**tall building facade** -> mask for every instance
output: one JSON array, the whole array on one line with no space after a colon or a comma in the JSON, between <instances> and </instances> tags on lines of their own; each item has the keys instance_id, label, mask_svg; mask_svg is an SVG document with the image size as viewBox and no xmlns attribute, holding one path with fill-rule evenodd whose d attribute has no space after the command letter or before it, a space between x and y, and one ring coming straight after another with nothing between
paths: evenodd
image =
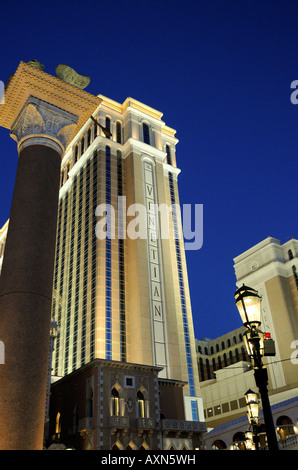
<instances>
[{"instance_id":1,"label":"tall building facade","mask_svg":"<svg viewBox=\"0 0 298 470\"><path fill-rule=\"evenodd\" d=\"M177 235L182 232L179 204L177 178L180 171L177 167L175 146L178 142L173 129L165 125L160 112L130 98L121 104L100 95L101 102L95 113L84 125L69 146L62 162L52 318L57 322L57 335L53 357L53 375L65 376L97 358L122 362L143 364L160 368L159 376L164 379L185 381L184 394L185 420L203 420L203 410L200 393L194 334L183 239ZM170 209L166 218L160 209ZM163 231L165 219L169 226Z\"/></svg>"}]
</instances>

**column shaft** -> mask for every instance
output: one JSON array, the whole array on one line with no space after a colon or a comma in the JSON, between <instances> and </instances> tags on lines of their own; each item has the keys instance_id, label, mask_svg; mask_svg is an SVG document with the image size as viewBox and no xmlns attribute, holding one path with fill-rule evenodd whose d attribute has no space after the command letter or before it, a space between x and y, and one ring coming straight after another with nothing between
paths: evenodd
<instances>
[{"instance_id":1,"label":"column shaft","mask_svg":"<svg viewBox=\"0 0 298 470\"><path fill-rule=\"evenodd\" d=\"M20 152L4 257L0 281L0 335L5 347L5 364L0 366L0 449L27 450L42 449L49 345L53 276L55 253L61 157L53 148L41 145L29 145Z\"/></svg>"}]
</instances>

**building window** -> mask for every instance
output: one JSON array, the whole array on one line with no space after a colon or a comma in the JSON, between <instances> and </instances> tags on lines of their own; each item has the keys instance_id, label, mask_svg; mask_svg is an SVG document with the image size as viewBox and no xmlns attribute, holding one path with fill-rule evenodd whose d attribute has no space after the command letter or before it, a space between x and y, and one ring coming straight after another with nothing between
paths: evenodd
<instances>
[{"instance_id":1,"label":"building window","mask_svg":"<svg viewBox=\"0 0 298 470\"><path fill-rule=\"evenodd\" d=\"M82 136L81 141L81 156L84 152L84 139L85 141L84 136Z\"/></svg>"},{"instance_id":2,"label":"building window","mask_svg":"<svg viewBox=\"0 0 298 470\"><path fill-rule=\"evenodd\" d=\"M235 350L236 362L239 362L240 358L239 357L239 352L237 347Z\"/></svg>"},{"instance_id":3,"label":"building window","mask_svg":"<svg viewBox=\"0 0 298 470\"><path fill-rule=\"evenodd\" d=\"M167 164L171 164L170 165L172 164L171 155L170 146L168 145L166 145L166 150L167 160Z\"/></svg>"},{"instance_id":4,"label":"building window","mask_svg":"<svg viewBox=\"0 0 298 470\"><path fill-rule=\"evenodd\" d=\"M93 128L94 132L94 139L96 139L98 130L98 127L96 123L95 123Z\"/></svg>"},{"instance_id":5,"label":"building window","mask_svg":"<svg viewBox=\"0 0 298 470\"><path fill-rule=\"evenodd\" d=\"M291 249L289 250L288 251L289 260L293 259L293 254Z\"/></svg>"},{"instance_id":6,"label":"building window","mask_svg":"<svg viewBox=\"0 0 298 470\"><path fill-rule=\"evenodd\" d=\"M144 418L145 416L145 399L143 393L139 390L137 394L138 406L138 416Z\"/></svg>"},{"instance_id":7,"label":"building window","mask_svg":"<svg viewBox=\"0 0 298 470\"><path fill-rule=\"evenodd\" d=\"M56 422L55 431L55 435L56 439L60 439L61 429L61 415L59 411L56 416Z\"/></svg>"},{"instance_id":8,"label":"building window","mask_svg":"<svg viewBox=\"0 0 298 470\"><path fill-rule=\"evenodd\" d=\"M120 398L118 390L114 387L112 390L111 395L111 412L112 416L120 416Z\"/></svg>"},{"instance_id":9,"label":"building window","mask_svg":"<svg viewBox=\"0 0 298 470\"><path fill-rule=\"evenodd\" d=\"M204 366L202 358L200 358L199 361L199 366L200 380L203 381L205 380Z\"/></svg>"},{"instance_id":10,"label":"building window","mask_svg":"<svg viewBox=\"0 0 298 470\"><path fill-rule=\"evenodd\" d=\"M74 152L74 158L75 164L78 160L78 145L75 145Z\"/></svg>"},{"instance_id":11,"label":"building window","mask_svg":"<svg viewBox=\"0 0 298 470\"><path fill-rule=\"evenodd\" d=\"M87 147L89 147L91 143L91 128L89 128L87 134Z\"/></svg>"},{"instance_id":12,"label":"building window","mask_svg":"<svg viewBox=\"0 0 298 470\"><path fill-rule=\"evenodd\" d=\"M194 421L198 421L199 417L198 414L197 401L195 400L191 400L191 404L192 416Z\"/></svg>"},{"instance_id":13,"label":"building window","mask_svg":"<svg viewBox=\"0 0 298 470\"><path fill-rule=\"evenodd\" d=\"M110 133L111 131L111 121L109 117L106 117L105 123L105 127ZM108 139L110 139L110 136L107 136Z\"/></svg>"},{"instance_id":14,"label":"building window","mask_svg":"<svg viewBox=\"0 0 298 470\"><path fill-rule=\"evenodd\" d=\"M242 360L245 361L246 361L246 354L244 346L241 347Z\"/></svg>"},{"instance_id":15,"label":"building window","mask_svg":"<svg viewBox=\"0 0 298 470\"><path fill-rule=\"evenodd\" d=\"M143 137L144 143L148 144L149 146L150 144L150 139L149 128L148 124L144 123L143 124Z\"/></svg>"},{"instance_id":16,"label":"building window","mask_svg":"<svg viewBox=\"0 0 298 470\"><path fill-rule=\"evenodd\" d=\"M132 376L125 376L125 387L128 388L134 388L135 386L135 378Z\"/></svg>"},{"instance_id":17,"label":"building window","mask_svg":"<svg viewBox=\"0 0 298 470\"><path fill-rule=\"evenodd\" d=\"M298 277L296 267L294 264L292 267L293 274L294 276L297 289L298 289Z\"/></svg>"},{"instance_id":18,"label":"building window","mask_svg":"<svg viewBox=\"0 0 298 470\"><path fill-rule=\"evenodd\" d=\"M234 362L232 351L229 351L230 364L233 364Z\"/></svg>"},{"instance_id":19,"label":"building window","mask_svg":"<svg viewBox=\"0 0 298 470\"><path fill-rule=\"evenodd\" d=\"M124 222L124 208L121 206L119 197L121 198L123 195L123 178L122 157L122 153L119 151L117 151L117 191L119 204L118 207L118 253L119 275L119 297L120 331L120 360L126 361L126 329L125 306L125 245L122 232Z\"/></svg>"},{"instance_id":20,"label":"building window","mask_svg":"<svg viewBox=\"0 0 298 470\"><path fill-rule=\"evenodd\" d=\"M178 221L177 214L175 209L176 205L175 191L173 174L169 172L169 182L170 198L172 206L174 209L172 212L173 223L175 240L176 259L177 265L181 305L183 326L185 346L186 360L190 396L195 396L195 388L193 370L192 358L191 351L189 330L188 321L188 315L186 301L182 263L182 256L180 246Z\"/></svg>"},{"instance_id":21,"label":"building window","mask_svg":"<svg viewBox=\"0 0 298 470\"><path fill-rule=\"evenodd\" d=\"M117 143L122 143L122 130L121 123L118 121L117 120L116 127L116 139Z\"/></svg>"},{"instance_id":22,"label":"building window","mask_svg":"<svg viewBox=\"0 0 298 470\"><path fill-rule=\"evenodd\" d=\"M106 337L106 359L112 359L112 271L111 240L111 236L106 236L106 262L105 266L106 282L105 292L106 296ZM107 145L106 150L106 204L109 205L111 204L111 149ZM109 226L111 225L109 220L108 225Z\"/></svg>"},{"instance_id":23,"label":"building window","mask_svg":"<svg viewBox=\"0 0 298 470\"><path fill-rule=\"evenodd\" d=\"M207 378L208 379L210 380L211 378L211 374L209 361L207 358L206 362Z\"/></svg>"}]
</instances>

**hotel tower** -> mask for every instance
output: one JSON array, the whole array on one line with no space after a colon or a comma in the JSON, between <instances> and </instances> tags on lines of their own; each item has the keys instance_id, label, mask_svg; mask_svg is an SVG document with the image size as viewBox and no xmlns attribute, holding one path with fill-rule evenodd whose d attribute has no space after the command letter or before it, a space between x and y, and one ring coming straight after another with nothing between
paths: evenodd
<instances>
[{"instance_id":1,"label":"hotel tower","mask_svg":"<svg viewBox=\"0 0 298 470\"><path fill-rule=\"evenodd\" d=\"M180 171L176 164L176 131L164 124L161 112L128 97L122 105L99 94L101 103L66 149L61 168L61 175L52 315L57 324L57 335L52 360L53 376L66 376L96 358L161 367L159 377L184 382L185 420L203 420L203 414L200 394L190 298L183 238L176 235L182 231L180 211L168 210L166 235L160 229L165 227L159 207L179 208L177 180ZM4 241L6 227L3 227L1 236Z\"/></svg>"}]
</instances>

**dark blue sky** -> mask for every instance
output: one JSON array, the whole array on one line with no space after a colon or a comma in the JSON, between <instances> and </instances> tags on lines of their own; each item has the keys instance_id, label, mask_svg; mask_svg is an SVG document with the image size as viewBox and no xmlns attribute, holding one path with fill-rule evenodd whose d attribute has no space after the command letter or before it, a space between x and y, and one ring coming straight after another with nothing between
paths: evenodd
<instances>
[{"instance_id":1,"label":"dark blue sky","mask_svg":"<svg viewBox=\"0 0 298 470\"><path fill-rule=\"evenodd\" d=\"M56 64L63 63L70 65L78 72L92 78L87 90L94 94L100 93L121 103L129 96L163 112L166 124L177 130L177 162L182 171L179 177L180 199L181 204L204 204L204 241L201 250L186 252L196 338L216 337L242 325L234 301L235 281L233 258L268 236L276 237L284 243L293 237L297 239L298 107L290 102L291 82L298 79L298 2L289 0L260 0L134 1L54 2L3 3L0 12L0 37L1 43L0 80L5 82L21 60L39 59L45 66L44 71L54 75ZM7 130L0 128L1 163L0 184L0 227L4 224L9 214L17 162L17 149Z\"/></svg>"}]
</instances>

